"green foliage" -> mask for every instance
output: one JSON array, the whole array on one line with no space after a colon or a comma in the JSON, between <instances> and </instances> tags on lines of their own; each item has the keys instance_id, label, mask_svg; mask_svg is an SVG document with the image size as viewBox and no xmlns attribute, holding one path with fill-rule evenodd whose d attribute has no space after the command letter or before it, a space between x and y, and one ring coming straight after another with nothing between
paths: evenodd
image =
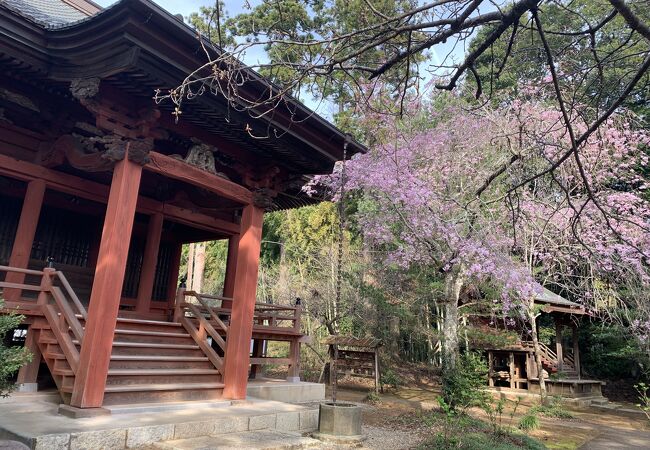
<instances>
[{"instance_id":1,"label":"green foliage","mask_svg":"<svg viewBox=\"0 0 650 450\"><path fill-rule=\"evenodd\" d=\"M538 416L529 412L525 415L521 417L518 424L518 428L524 431L530 431L538 429L540 426L540 422Z\"/></svg>"},{"instance_id":2,"label":"green foliage","mask_svg":"<svg viewBox=\"0 0 650 450\"><path fill-rule=\"evenodd\" d=\"M581 354L581 361L584 371L596 379L622 379L637 378L641 376L645 368L650 366L648 355L640 348L636 339L631 339L628 330L616 324L588 324L583 325L580 329L580 340L582 348L589 349Z\"/></svg>"},{"instance_id":3,"label":"green foliage","mask_svg":"<svg viewBox=\"0 0 650 450\"><path fill-rule=\"evenodd\" d=\"M371 391L366 395L365 402L375 405L381 403L381 398L378 394L373 391Z\"/></svg>"},{"instance_id":4,"label":"green foliage","mask_svg":"<svg viewBox=\"0 0 650 450\"><path fill-rule=\"evenodd\" d=\"M11 379L12 375L22 366L30 361L32 356L27 349L18 347L10 348L3 345L5 335L22 323L24 316L9 313L11 314L6 314L0 315L0 397L6 397L13 390L14 384ZM3 306L4 302L0 299L0 310Z\"/></svg>"},{"instance_id":5,"label":"green foliage","mask_svg":"<svg viewBox=\"0 0 650 450\"><path fill-rule=\"evenodd\" d=\"M457 365L455 369L444 374L443 379L443 397L446 403L452 410L461 412L470 407L482 405L486 403L488 396L486 389L486 379L488 371L487 363L481 355L477 352L465 352L458 358Z\"/></svg>"},{"instance_id":6,"label":"green foliage","mask_svg":"<svg viewBox=\"0 0 650 450\"><path fill-rule=\"evenodd\" d=\"M398 373L391 368L387 368L382 370L381 377L381 385L387 385L391 386L395 389L398 389L403 383L402 379Z\"/></svg>"},{"instance_id":7,"label":"green foliage","mask_svg":"<svg viewBox=\"0 0 650 450\"><path fill-rule=\"evenodd\" d=\"M517 343L520 338L519 334L511 330L504 330L493 328L488 329L469 326L467 329L467 336L471 348L476 349L484 348L485 349L504 348Z\"/></svg>"},{"instance_id":8,"label":"green foliage","mask_svg":"<svg viewBox=\"0 0 650 450\"><path fill-rule=\"evenodd\" d=\"M440 425L441 429L433 437L420 444L417 448L423 450L440 450L455 449L478 450L504 450L527 449L533 450L544 449L544 445L537 441L524 435L514 432L504 433L502 429L495 433L494 426L463 414L458 414L445 403L444 399L440 398L439 402L443 417L438 418L432 414L425 416L425 425L430 426Z\"/></svg>"},{"instance_id":9,"label":"green foliage","mask_svg":"<svg viewBox=\"0 0 650 450\"><path fill-rule=\"evenodd\" d=\"M510 39L510 33L505 33L476 61L475 66L481 80L485 92L494 94L492 98L494 102L502 101L504 96L510 98L521 95L521 87L541 79L548 72L547 59L538 33L521 33L514 42L506 65L497 78L496 73L505 57ZM617 97L625 83L621 83L621 78L630 73L642 61L645 42L629 40L629 30L626 26L624 18L618 15L594 36L595 51L602 57L615 50L616 64L604 63L602 72L594 70L577 86L577 102L590 102L596 99L608 103ZM582 29L585 22L598 23L611 9L611 4L605 0L578 0L571 2L571 8L580 12L576 14L568 14L566 8L559 3L547 3L544 8L544 21L548 24L553 24L552 30ZM568 73L581 70L594 64L592 51L586 46L568 46L575 38L546 31L550 47L564 50L556 53L556 64L562 67L562 71ZM640 88L637 95L632 95L627 99L625 106L647 117L648 112L647 89ZM477 32L470 45L470 51L478 46L492 30L492 27L484 27ZM470 96L477 88L473 77L468 77L466 88ZM647 21L650 15L647 8L638 8L635 13ZM524 30L526 17L522 17L519 29Z\"/></svg>"},{"instance_id":10,"label":"green foliage","mask_svg":"<svg viewBox=\"0 0 650 450\"><path fill-rule=\"evenodd\" d=\"M539 450L547 448L543 444L533 439L524 436L508 437L494 436L486 433L474 432L464 434L458 433L446 440L439 435L434 439L421 444L417 449L428 450L446 450L450 449L473 450Z\"/></svg>"},{"instance_id":11,"label":"green foliage","mask_svg":"<svg viewBox=\"0 0 650 450\"><path fill-rule=\"evenodd\" d=\"M572 419L574 418L573 414L566 410L563 404L562 397L556 397L549 398L547 404L541 404L537 405L530 409L528 413L536 415L539 414L549 418Z\"/></svg>"},{"instance_id":12,"label":"green foliage","mask_svg":"<svg viewBox=\"0 0 650 450\"><path fill-rule=\"evenodd\" d=\"M650 390L650 386L645 383L639 383L634 386L639 396L639 402L636 406L643 412L650 422L650 396L649 394Z\"/></svg>"}]
</instances>

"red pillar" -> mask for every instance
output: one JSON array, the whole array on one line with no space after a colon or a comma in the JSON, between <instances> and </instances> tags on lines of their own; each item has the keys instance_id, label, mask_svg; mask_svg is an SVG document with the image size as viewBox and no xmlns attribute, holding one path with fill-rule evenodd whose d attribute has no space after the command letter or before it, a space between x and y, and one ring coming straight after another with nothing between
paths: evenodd
<instances>
[{"instance_id":1,"label":"red pillar","mask_svg":"<svg viewBox=\"0 0 650 450\"><path fill-rule=\"evenodd\" d=\"M45 182L39 178L28 183L18 224L16 234L9 261L9 266L26 269L28 266L30 256L43 202L46 186ZM7 282L23 284L25 275L13 272L7 272L5 281ZM4 294L5 300L10 301L17 301L21 295L21 290L17 289L5 289Z\"/></svg>"},{"instance_id":2,"label":"red pillar","mask_svg":"<svg viewBox=\"0 0 650 450\"><path fill-rule=\"evenodd\" d=\"M146 243L144 251L142 266L137 296L136 311L140 313L149 313L155 278L156 270L163 225L163 214L157 213L149 217Z\"/></svg>"},{"instance_id":3,"label":"red pillar","mask_svg":"<svg viewBox=\"0 0 650 450\"><path fill-rule=\"evenodd\" d=\"M172 256L171 265L169 272L169 280L167 288L168 312L173 313L174 307L175 306L178 283L182 254L182 243L178 242L174 244L174 248Z\"/></svg>"},{"instance_id":4,"label":"red pillar","mask_svg":"<svg viewBox=\"0 0 650 450\"><path fill-rule=\"evenodd\" d=\"M225 275L224 279L223 296L226 297L233 298L235 287L235 278L239 241L239 235L234 235L229 238L228 243L228 250ZM232 308L232 301L224 301L221 307L228 308Z\"/></svg>"},{"instance_id":5,"label":"red pillar","mask_svg":"<svg viewBox=\"0 0 650 450\"><path fill-rule=\"evenodd\" d=\"M125 158L116 164L113 175L104 223L95 276L92 288L84 337L81 349L79 369L76 375L71 402L72 406L85 408L102 406L105 386L112 348L113 338L119 306L135 212L142 170L141 166Z\"/></svg>"},{"instance_id":6,"label":"red pillar","mask_svg":"<svg viewBox=\"0 0 650 450\"><path fill-rule=\"evenodd\" d=\"M234 284L234 297L230 327L227 338L227 348L225 358L224 383L224 397L232 399L245 399L250 359L250 350L257 285L263 218L264 211L258 207L250 204L244 208L242 219Z\"/></svg>"}]
</instances>

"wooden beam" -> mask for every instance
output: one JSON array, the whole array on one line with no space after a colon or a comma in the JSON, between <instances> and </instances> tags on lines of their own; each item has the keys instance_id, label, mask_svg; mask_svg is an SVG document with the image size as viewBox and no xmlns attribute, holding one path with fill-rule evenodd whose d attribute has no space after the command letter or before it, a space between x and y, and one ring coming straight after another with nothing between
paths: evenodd
<instances>
[{"instance_id":1,"label":"wooden beam","mask_svg":"<svg viewBox=\"0 0 650 450\"><path fill-rule=\"evenodd\" d=\"M563 356L562 333L562 325L559 319L555 317L556 342L556 346L557 364L558 371L561 371L563 367Z\"/></svg>"},{"instance_id":2,"label":"wooden beam","mask_svg":"<svg viewBox=\"0 0 650 450\"><path fill-rule=\"evenodd\" d=\"M580 359L579 338L578 327L574 324L572 329L573 351L574 364L575 370L577 374L578 379L581 379L581 368Z\"/></svg>"},{"instance_id":3,"label":"wooden beam","mask_svg":"<svg viewBox=\"0 0 650 450\"><path fill-rule=\"evenodd\" d=\"M9 262L9 266L26 269L28 265L30 256L43 202L46 186L45 181L36 179L29 182L27 188L23 203ZM5 279L6 282L20 284L24 282L25 277L24 273L8 272ZM4 296L7 301L17 301L21 295L21 289L5 289Z\"/></svg>"},{"instance_id":4,"label":"wooden beam","mask_svg":"<svg viewBox=\"0 0 650 450\"><path fill-rule=\"evenodd\" d=\"M488 351L488 383L489 387L493 387L494 385L494 377L493 379L494 371L494 362L493 353L490 349L490 351Z\"/></svg>"},{"instance_id":5,"label":"wooden beam","mask_svg":"<svg viewBox=\"0 0 650 450\"><path fill-rule=\"evenodd\" d=\"M250 204L244 208L238 250L237 263L234 286L234 298L225 359L224 382L225 386L223 394L225 398L236 399L245 399L247 383L251 341L255 306L263 220L264 213L262 209Z\"/></svg>"},{"instance_id":6,"label":"wooden beam","mask_svg":"<svg viewBox=\"0 0 650 450\"><path fill-rule=\"evenodd\" d=\"M290 347L289 358L291 361L289 368L287 377L287 381L294 382L300 382L300 342L296 339L290 340Z\"/></svg>"},{"instance_id":7,"label":"wooden beam","mask_svg":"<svg viewBox=\"0 0 650 450\"><path fill-rule=\"evenodd\" d=\"M513 352L509 352L509 368L510 388L514 388L516 387L515 378L515 371L514 354Z\"/></svg>"},{"instance_id":8,"label":"wooden beam","mask_svg":"<svg viewBox=\"0 0 650 450\"><path fill-rule=\"evenodd\" d=\"M49 189L101 203L106 203L109 195L109 186L27 162L19 160L0 154L0 175L24 181L43 180ZM238 224L199 213L172 205L162 203L152 199L140 196L138 200L137 211L146 214L160 213L176 222L211 231L223 232L230 235L239 233L240 228Z\"/></svg>"},{"instance_id":9,"label":"wooden beam","mask_svg":"<svg viewBox=\"0 0 650 450\"><path fill-rule=\"evenodd\" d=\"M176 222L210 231L216 231L230 235L239 233L240 229L240 225L238 224L209 216L176 206L168 204L164 204L154 205L155 201L141 198L140 204L143 210L147 210L154 211L154 206L156 212L161 212L166 216L171 218Z\"/></svg>"},{"instance_id":10,"label":"wooden beam","mask_svg":"<svg viewBox=\"0 0 650 450\"><path fill-rule=\"evenodd\" d=\"M217 175L207 172L184 162L170 157L157 152L150 152L149 156L152 161L145 166L147 170L203 188L226 198L242 204L248 204L252 202L253 198L252 192L242 186Z\"/></svg>"},{"instance_id":11,"label":"wooden beam","mask_svg":"<svg viewBox=\"0 0 650 450\"><path fill-rule=\"evenodd\" d=\"M81 349L79 369L76 376L70 405L81 408L98 407L102 406L116 323L134 219L142 170L141 166L126 158L115 165L107 207L95 276L92 288L84 337Z\"/></svg>"},{"instance_id":12,"label":"wooden beam","mask_svg":"<svg viewBox=\"0 0 650 450\"><path fill-rule=\"evenodd\" d=\"M163 214L157 213L150 216L147 230L145 247L143 257L141 272L138 289L137 298L136 311L141 312L149 312L152 297L160 245L163 225Z\"/></svg>"},{"instance_id":13,"label":"wooden beam","mask_svg":"<svg viewBox=\"0 0 650 450\"><path fill-rule=\"evenodd\" d=\"M20 368L17 377L16 384L20 385L25 384L33 384L37 383L37 378L42 357L38 344L38 331L32 326L30 326L27 331L24 347L29 350L32 356L31 361Z\"/></svg>"}]
</instances>

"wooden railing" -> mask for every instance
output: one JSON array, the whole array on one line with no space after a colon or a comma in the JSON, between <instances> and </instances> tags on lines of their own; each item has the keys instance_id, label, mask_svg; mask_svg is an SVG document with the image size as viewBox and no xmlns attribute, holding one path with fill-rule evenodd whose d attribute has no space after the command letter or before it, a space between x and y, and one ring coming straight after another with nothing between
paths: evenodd
<instances>
[{"instance_id":1,"label":"wooden railing","mask_svg":"<svg viewBox=\"0 0 650 450\"><path fill-rule=\"evenodd\" d=\"M63 273L52 268L46 268L41 271L4 266L0 266L0 272L19 274L23 276L40 276L40 284L18 283L4 281L0 282L0 287L4 292L8 289L19 297L18 301L7 302L6 309L15 309L19 311L26 309L41 313L46 319L74 374L76 374L79 363L79 352L76 344L81 345L84 335L84 329L78 317L87 319L87 312L67 280ZM20 298L22 291L34 291L39 293L36 301L29 299ZM74 335L74 341L70 334Z\"/></svg>"},{"instance_id":2,"label":"wooden railing","mask_svg":"<svg viewBox=\"0 0 650 450\"><path fill-rule=\"evenodd\" d=\"M184 327L211 362L218 370L223 371L224 358L216 352L208 340L209 336L218 346L224 355L226 350L226 341L214 327L213 322L227 337L228 327L221 319L214 310L203 297L203 295L195 292L179 290L174 317ZM187 296L192 297L197 303L185 301Z\"/></svg>"},{"instance_id":3,"label":"wooden railing","mask_svg":"<svg viewBox=\"0 0 650 450\"><path fill-rule=\"evenodd\" d=\"M255 331L284 332L299 334L301 325L301 307L286 306L263 303L256 303L254 312L253 323ZM184 291L184 294L180 294L177 303L187 302L186 297L190 297L196 300L196 305L209 320L214 320L218 328L225 330L227 329L232 313L231 308L223 308L224 301L232 304L233 299L226 297L193 292L194 291Z\"/></svg>"},{"instance_id":4,"label":"wooden railing","mask_svg":"<svg viewBox=\"0 0 650 450\"><path fill-rule=\"evenodd\" d=\"M556 352L543 343L539 343L540 352L543 360L544 358L552 368L556 369L560 369L559 362ZM563 355L562 367L570 371L575 369L575 365L574 358L572 353L568 352ZM533 343L530 341L523 341L522 344L525 348L534 349Z\"/></svg>"},{"instance_id":5,"label":"wooden railing","mask_svg":"<svg viewBox=\"0 0 650 450\"><path fill-rule=\"evenodd\" d=\"M225 356L226 350L226 339L231 321L232 309L224 306L224 304L232 304L233 298L205 294L179 289L177 296L174 320L182 324L195 341L203 350L216 367L221 370L224 358L217 354L208 341L208 336L214 341ZM259 333L263 339L297 340L301 338L301 307L275 305L263 303L256 303L253 320L253 333ZM296 364L293 358L276 358L264 357L256 354L254 345L253 354L250 361L252 365L267 364Z\"/></svg>"}]
</instances>

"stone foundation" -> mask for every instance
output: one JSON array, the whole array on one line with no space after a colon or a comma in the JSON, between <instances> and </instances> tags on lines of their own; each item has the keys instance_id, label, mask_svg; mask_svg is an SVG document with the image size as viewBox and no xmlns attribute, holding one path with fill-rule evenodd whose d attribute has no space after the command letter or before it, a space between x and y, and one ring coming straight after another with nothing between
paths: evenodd
<instances>
[{"instance_id":1,"label":"stone foundation","mask_svg":"<svg viewBox=\"0 0 650 450\"><path fill-rule=\"evenodd\" d=\"M77 419L73 419L57 414L58 404L44 401L14 396L13 401L0 401L0 439L10 439L22 442L33 450L129 449L142 447L166 441L200 437L216 437L229 434L261 430L284 432L312 432L318 427L318 410L314 408L271 401L251 400L241 404L208 408L204 406L196 408L174 408L167 411L144 412Z\"/></svg>"}]
</instances>

